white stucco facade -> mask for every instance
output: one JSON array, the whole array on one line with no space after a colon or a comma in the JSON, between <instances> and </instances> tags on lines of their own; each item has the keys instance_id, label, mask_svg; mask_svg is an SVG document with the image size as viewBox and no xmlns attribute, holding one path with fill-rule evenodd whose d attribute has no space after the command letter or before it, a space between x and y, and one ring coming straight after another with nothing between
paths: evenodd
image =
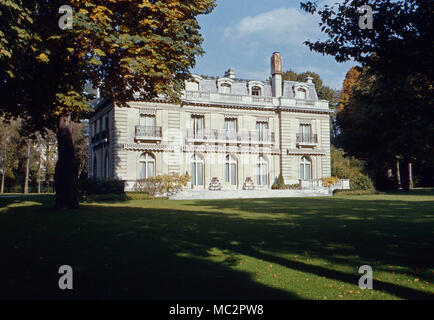
<instances>
[{"instance_id":1,"label":"white stucco facade","mask_svg":"<svg viewBox=\"0 0 434 320\"><path fill-rule=\"evenodd\" d=\"M131 188L137 179L174 172L183 173L187 172L193 176L191 183L193 189L207 189L213 177L218 179L223 189L242 189L247 178L252 178L256 189L269 189L281 172L286 184L294 184L304 180L313 180L330 176L330 112L328 101L319 100L311 79L305 82L281 81L281 59L279 53L274 53L272 59L272 83L236 78L233 70L229 69L223 77L193 76L192 80L186 82L181 104L172 104L160 100L129 103L129 107L121 107L108 101L98 103L94 116L90 120L89 175L101 178L111 177L127 181L127 188Z\"/></svg>"}]
</instances>

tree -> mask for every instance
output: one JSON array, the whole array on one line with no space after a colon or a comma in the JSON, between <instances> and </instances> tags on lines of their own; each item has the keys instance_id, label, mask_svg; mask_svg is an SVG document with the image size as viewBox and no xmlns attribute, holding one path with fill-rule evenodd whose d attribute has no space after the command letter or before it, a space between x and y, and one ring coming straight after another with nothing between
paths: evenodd
<instances>
[{"instance_id":1,"label":"tree","mask_svg":"<svg viewBox=\"0 0 434 320\"><path fill-rule=\"evenodd\" d=\"M23 118L28 132L43 131L48 128L56 132L58 144L58 160L55 171L56 207L78 207L77 173L78 165L75 159L72 137L72 123L90 109L82 93L87 79L99 88L103 96L123 106L129 101L153 98L162 93L174 101L178 100L185 79L190 76L189 69L194 66L196 55L202 54L200 28L195 16L209 13L215 6L214 0L162 1L126 1L72 0L70 3L74 10L73 28L63 30L58 27L59 7L65 3L59 0L47 0L25 1L1 1L0 46L0 109L8 118L19 116Z\"/></svg>"},{"instance_id":2,"label":"tree","mask_svg":"<svg viewBox=\"0 0 434 320\"><path fill-rule=\"evenodd\" d=\"M74 152L76 156L78 165L77 177L87 177L88 157L88 123L83 121L83 122L74 123L72 130L72 136L74 144Z\"/></svg>"},{"instance_id":3,"label":"tree","mask_svg":"<svg viewBox=\"0 0 434 320\"><path fill-rule=\"evenodd\" d=\"M347 92L348 102L343 101L339 125L345 150L351 154L368 160L368 165L372 168L376 167L377 173L384 170L384 166L390 167L399 157L407 165L402 168L408 171L414 161L421 162L433 158L432 143L434 139L434 128L430 119L434 119L433 96L433 74L432 66L433 54L432 13L434 6L432 1L413 0L407 1L394 1L378 0L369 2L374 14L374 26L372 30L359 28L358 23L360 15L358 9L365 1L347 1L335 6L325 6L320 8L314 3L310 1L301 4L302 9L310 13L320 15L322 31L329 37L323 41L305 41L310 49L319 53L332 55L339 63L351 59L361 64L363 69L351 92ZM402 172L402 186L408 189L410 184L408 172Z\"/></svg>"},{"instance_id":4,"label":"tree","mask_svg":"<svg viewBox=\"0 0 434 320\"><path fill-rule=\"evenodd\" d=\"M5 123L4 119L0 119L0 122L3 122L0 128L0 166L1 180L0 193L4 193L5 189L5 181L6 177L10 178L14 178L14 170L16 170L18 166L18 162L16 156L17 140L19 136L18 131L18 121L13 120Z\"/></svg>"}]
</instances>

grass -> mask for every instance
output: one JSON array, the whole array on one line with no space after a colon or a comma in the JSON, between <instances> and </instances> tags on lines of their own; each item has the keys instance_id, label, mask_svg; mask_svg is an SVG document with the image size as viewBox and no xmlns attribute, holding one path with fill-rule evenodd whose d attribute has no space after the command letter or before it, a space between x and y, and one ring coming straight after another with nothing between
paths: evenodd
<instances>
[{"instance_id":1,"label":"grass","mask_svg":"<svg viewBox=\"0 0 434 320\"><path fill-rule=\"evenodd\" d=\"M102 203L93 202L84 204L77 210L57 211L52 208L54 200L52 195L0 199L0 298L49 299L127 299L346 299L432 299L434 295L433 268L434 193L430 188L406 193L363 195L340 195L324 198L261 199L184 201L162 200L133 200ZM58 290L58 267L70 264L74 271L74 290ZM358 267L365 264L373 266L374 290L361 290L358 286Z\"/></svg>"}]
</instances>

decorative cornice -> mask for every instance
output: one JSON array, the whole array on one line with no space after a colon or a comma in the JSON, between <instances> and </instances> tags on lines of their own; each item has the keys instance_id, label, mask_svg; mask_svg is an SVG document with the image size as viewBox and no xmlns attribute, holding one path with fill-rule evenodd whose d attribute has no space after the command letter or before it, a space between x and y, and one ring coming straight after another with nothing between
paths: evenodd
<instances>
[{"instance_id":1,"label":"decorative cornice","mask_svg":"<svg viewBox=\"0 0 434 320\"><path fill-rule=\"evenodd\" d=\"M257 154L261 153L266 154L279 155L281 150L265 147L237 146L215 145L197 145L177 146L173 145L153 144L128 143L122 145L123 150L140 151L149 151L172 152L190 152L213 153L227 153L250 154Z\"/></svg>"},{"instance_id":2,"label":"decorative cornice","mask_svg":"<svg viewBox=\"0 0 434 320\"><path fill-rule=\"evenodd\" d=\"M300 149L287 149L287 155L310 155L325 156L326 154L325 152L321 150L317 150L307 149L306 150Z\"/></svg>"}]
</instances>

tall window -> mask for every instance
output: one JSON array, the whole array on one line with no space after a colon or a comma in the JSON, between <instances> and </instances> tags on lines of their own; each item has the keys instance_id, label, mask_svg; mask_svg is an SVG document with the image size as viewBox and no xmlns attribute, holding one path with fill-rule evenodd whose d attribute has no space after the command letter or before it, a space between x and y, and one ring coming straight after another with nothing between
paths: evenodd
<instances>
[{"instance_id":1,"label":"tall window","mask_svg":"<svg viewBox=\"0 0 434 320\"><path fill-rule=\"evenodd\" d=\"M93 177L96 178L98 177L97 164L97 156L95 153L93 161Z\"/></svg>"},{"instance_id":2,"label":"tall window","mask_svg":"<svg viewBox=\"0 0 434 320\"><path fill-rule=\"evenodd\" d=\"M104 130L107 130L108 132L109 128L109 119L108 115L105 115L105 121Z\"/></svg>"},{"instance_id":3,"label":"tall window","mask_svg":"<svg viewBox=\"0 0 434 320\"><path fill-rule=\"evenodd\" d=\"M226 83L224 83L220 85L219 92L221 93L230 94L231 92L231 85Z\"/></svg>"},{"instance_id":4,"label":"tall window","mask_svg":"<svg viewBox=\"0 0 434 320\"><path fill-rule=\"evenodd\" d=\"M200 115L192 115L191 120L191 126L194 138L203 138L204 119L204 117Z\"/></svg>"},{"instance_id":5,"label":"tall window","mask_svg":"<svg viewBox=\"0 0 434 320\"><path fill-rule=\"evenodd\" d=\"M193 186L203 186L204 184L204 161L202 157L196 154L194 154L191 158L191 175L192 177L191 182Z\"/></svg>"},{"instance_id":6,"label":"tall window","mask_svg":"<svg viewBox=\"0 0 434 320\"><path fill-rule=\"evenodd\" d=\"M299 99L305 99L307 98L307 94L305 89L301 88L298 88L296 91L296 98Z\"/></svg>"},{"instance_id":7,"label":"tall window","mask_svg":"<svg viewBox=\"0 0 434 320\"><path fill-rule=\"evenodd\" d=\"M300 161L300 179L303 180L310 180L311 178L311 161L306 157L302 157Z\"/></svg>"},{"instance_id":8,"label":"tall window","mask_svg":"<svg viewBox=\"0 0 434 320\"><path fill-rule=\"evenodd\" d=\"M267 185L268 183L268 163L266 159L262 156L260 156L257 158L256 169L256 175L257 185Z\"/></svg>"},{"instance_id":9,"label":"tall window","mask_svg":"<svg viewBox=\"0 0 434 320\"><path fill-rule=\"evenodd\" d=\"M257 96L261 96L261 88L257 86L253 86L251 92L252 95Z\"/></svg>"},{"instance_id":10,"label":"tall window","mask_svg":"<svg viewBox=\"0 0 434 320\"><path fill-rule=\"evenodd\" d=\"M237 163L236 159L232 156L227 154L225 164L225 181L226 183L230 183L232 185L236 185L237 183Z\"/></svg>"},{"instance_id":11,"label":"tall window","mask_svg":"<svg viewBox=\"0 0 434 320\"><path fill-rule=\"evenodd\" d=\"M140 156L139 161L139 173L138 178L141 179L145 179L150 177L155 176L155 159L153 155L149 153L144 153Z\"/></svg>"},{"instance_id":12,"label":"tall window","mask_svg":"<svg viewBox=\"0 0 434 320\"><path fill-rule=\"evenodd\" d=\"M237 120L234 118L226 118L225 121L224 126L226 137L230 140L236 140L237 136L236 137L237 127Z\"/></svg>"},{"instance_id":13,"label":"tall window","mask_svg":"<svg viewBox=\"0 0 434 320\"><path fill-rule=\"evenodd\" d=\"M139 124L142 126L149 127L154 127L155 125L155 116L153 115L141 115Z\"/></svg>"},{"instance_id":14,"label":"tall window","mask_svg":"<svg viewBox=\"0 0 434 320\"><path fill-rule=\"evenodd\" d=\"M310 124L300 124L300 129L299 127L300 132L300 136L301 142L310 142L312 133L311 126Z\"/></svg>"},{"instance_id":15,"label":"tall window","mask_svg":"<svg viewBox=\"0 0 434 320\"><path fill-rule=\"evenodd\" d=\"M104 178L109 178L109 156L107 151L106 150L104 161Z\"/></svg>"},{"instance_id":16,"label":"tall window","mask_svg":"<svg viewBox=\"0 0 434 320\"><path fill-rule=\"evenodd\" d=\"M268 135L268 122L262 121L258 121L256 124L256 129L259 141L267 141Z\"/></svg>"}]
</instances>

